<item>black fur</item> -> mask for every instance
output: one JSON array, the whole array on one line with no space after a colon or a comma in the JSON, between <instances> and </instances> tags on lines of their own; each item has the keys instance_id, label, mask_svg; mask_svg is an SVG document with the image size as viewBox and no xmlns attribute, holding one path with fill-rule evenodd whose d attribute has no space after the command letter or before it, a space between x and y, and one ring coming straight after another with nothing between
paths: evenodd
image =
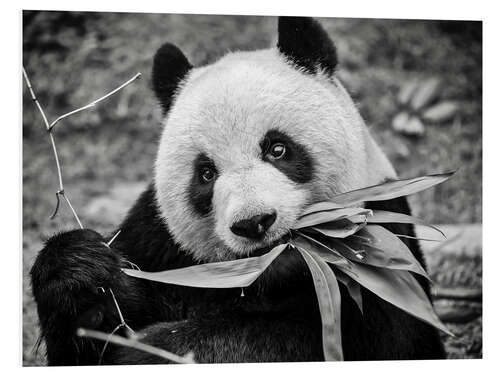
<instances>
[{"instance_id":1,"label":"black fur","mask_svg":"<svg viewBox=\"0 0 500 375\"><path fill-rule=\"evenodd\" d=\"M161 105L164 115L168 112L174 99L179 84L185 77L192 67L192 66L179 48L169 43L165 43L157 52L154 58L152 73L152 83L155 94Z\"/></svg>"},{"instance_id":2,"label":"black fur","mask_svg":"<svg viewBox=\"0 0 500 375\"><path fill-rule=\"evenodd\" d=\"M274 160L272 164L294 182L301 183L305 183L311 181L314 173L314 165L312 157L304 146L294 141L286 134L277 130L272 130L268 132L260 143L263 160L268 161L265 156L268 150L273 144L278 142L284 144L286 148L286 152L282 159Z\"/></svg>"},{"instance_id":3,"label":"black fur","mask_svg":"<svg viewBox=\"0 0 500 375\"><path fill-rule=\"evenodd\" d=\"M278 30L279 38L277 46L280 52L293 62L297 66L303 69L308 73L313 74L317 73L319 68L323 69L327 74L332 75L337 65L337 54L335 46L321 25L315 19L304 17L280 17L278 23Z\"/></svg>"},{"instance_id":4,"label":"black fur","mask_svg":"<svg viewBox=\"0 0 500 375\"><path fill-rule=\"evenodd\" d=\"M208 182L203 181L202 176L203 168L209 168L216 173L216 169L212 160L202 153L197 156L193 163L193 169L192 176L189 188L189 201L196 212L202 216L208 215L211 212L212 204L213 189L216 176L212 181Z\"/></svg>"},{"instance_id":5,"label":"black fur","mask_svg":"<svg viewBox=\"0 0 500 375\"><path fill-rule=\"evenodd\" d=\"M141 334L145 334L143 341L180 354L193 351L199 362L317 361L322 360L321 329L318 307L310 274L300 256L289 250L282 255L282 264L272 265L257 282L245 290L245 297L240 297L240 289L202 289L168 285L131 278L119 271L129 260L147 272L183 267L196 263L175 244L160 216L151 186L139 199L121 226L122 231L110 249L103 245L104 238L91 230L77 230L56 235L47 241L31 270L33 294L37 303L42 335L46 342L49 365L97 364L103 343L97 341L78 339L75 335L76 328L82 326L109 332L119 323L116 310L109 295L100 293L97 287L112 288L128 324ZM363 317L341 284L343 345L345 360L443 358L444 354L437 331L363 289L364 313ZM162 359L135 350L109 345L103 358L103 363L164 363ZM376 202L368 206L409 213L406 200L401 198L390 202ZM273 277L281 268L295 267L288 278ZM408 244L417 258L424 262L417 243L410 240ZM408 224L390 228L398 233L414 233Z\"/></svg>"}]
</instances>

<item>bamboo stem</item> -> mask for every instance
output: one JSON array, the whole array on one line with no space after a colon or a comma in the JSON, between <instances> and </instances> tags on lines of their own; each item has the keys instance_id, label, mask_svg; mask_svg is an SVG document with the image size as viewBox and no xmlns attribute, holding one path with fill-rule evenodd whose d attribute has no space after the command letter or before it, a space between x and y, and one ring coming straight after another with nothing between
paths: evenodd
<instances>
[{"instance_id":1,"label":"bamboo stem","mask_svg":"<svg viewBox=\"0 0 500 375\"><path fill-rule=\"evenodd\" d=\"M129 339L113 334L109 334L89 329L79 328L77 331L77 335L81 337L86 337L112 343L114 344L132 348L143 351L148 353L165 359L172 362L183 364L192 364L197 363L193 360L191 355L181 356L175 354L162 349L157 348L153 346L142 343L135 339Z\"/></svg>"}]
</instances>

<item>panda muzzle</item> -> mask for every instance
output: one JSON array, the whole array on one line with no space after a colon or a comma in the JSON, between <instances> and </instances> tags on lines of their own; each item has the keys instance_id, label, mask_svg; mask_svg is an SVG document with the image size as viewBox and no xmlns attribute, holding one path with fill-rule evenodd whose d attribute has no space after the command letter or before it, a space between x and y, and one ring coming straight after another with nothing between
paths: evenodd
<instances>
[{"instance_id":1,"label":"panda muzzle","mask_svg":"<svg viewBox=\"0 0 500 375\"><path fill-rule=\"evenodd\" d=\"M238 236L243 237L254 240L262 240L268 230L273 224L276 221L277 215L275 211L269 213L256 215L248 219L239 220L233 224L230 228L233 233Z\"/></svg>"}]
</instances>

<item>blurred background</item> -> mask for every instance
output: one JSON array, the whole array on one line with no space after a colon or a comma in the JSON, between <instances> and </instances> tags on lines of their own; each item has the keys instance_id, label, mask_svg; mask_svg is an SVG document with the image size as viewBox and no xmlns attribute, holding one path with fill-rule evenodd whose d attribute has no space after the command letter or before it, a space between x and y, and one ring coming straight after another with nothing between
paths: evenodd
<instances>
[{"instance_id":1,"label":"blurred background","mask_svg":"<svg viewBox=\"0 0 500 375\"><path fill-rule=\"evenodd\" d=\"M340 61L338 74L353 97L372 133L394 164L401 177L410 177L459 169L450 181L412 197L410 201L415 215L431 223L439 224L448 236L446 243L423 243L432 277L436 282L434 293L437 312L457 337L444 337L449 358L482 358L482 237L482 26L481 22L319 18L336 44ZM111 232L152 177L152 169L161 128L160 111L150 88L150 72L154 53L166 40L179 46L195 66L211 62L229 51L265 48L276 42L277 17L23 11L23 63L36 93L50 120L96 99L123 83L140 71L143 77L94 108L59 122L54 134L61 162L66 191L85 226L103 233ZM37 315L29 284L29 270L45 239L58 231L76 228L77 224L64 203L54 220L48 220L56 205L57 177L51 146L41 117L23 82L23 360L25 365L44 365L43 344L38 343Z\"/></svg>"}]
</instances>

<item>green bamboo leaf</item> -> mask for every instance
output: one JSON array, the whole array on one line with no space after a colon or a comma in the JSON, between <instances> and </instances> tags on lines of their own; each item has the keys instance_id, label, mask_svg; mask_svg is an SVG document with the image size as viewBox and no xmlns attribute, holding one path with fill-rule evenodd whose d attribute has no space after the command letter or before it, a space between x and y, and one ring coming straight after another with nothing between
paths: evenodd
<instances>
[{"instance_id":1,"label":"green bamboo leaf","mask_svg":"<svg viewBox=\"0 0 500 375\"><path fill-rule=\"evenodd\" d=\"M274 248L268 253L261 256L229 261L203 264L177 269L159 272L146 272L138 270L126 269L122 269L127 275L139 278L166 283L186 286L208 288L223 288L246 287L253 283L267 268L288 246L288 244L282 244Z\"/></svg>"},{"instance_id":2,"label":"green bamboo leaf","mask_svg":"<svg viewBox=\"0 0 500 375\"><path fill-rule=\"evenodd\" d=\"M440 320L436 314L430 301L420 285L412 275L408 271L396 270L374 267L357 263L352 263L352 268L343 267L341 264L337 265L338 269L381 298L401 309L411 315L435 327L448 334L453 335ZM371 313L365 309L365 314Z\"/></svg>"},{"instance_id":3,"label":"green bamboo leaf","mask_svg":"<svg viewBox=\"0 0 500 375\"><path fill-rule=\"evenodd\" d=\"M363 208L355 207L350 208L342 208L329 211L325 211L315 212L305 215L301 216L297 221L292 229L298 229L313 226L318 224L327 223L339 220L348 218L354 216L367 216L371 214L371 210Z\"/></svg>"},{"instance_id":4,"label":"green bamboo leaf","mask_svg":"<svg viewBox=\"0 0 500 375\"><path fill-rule=\"evenodd\" d=\"M322 324L323 349L326 361L343 361L343 356L341 334L341 297L337 279L334 272L331 268L322 258L299 247L297 249L304 259L308 266L312 276L318 301Z\"/></svg>"}]
</instances>

